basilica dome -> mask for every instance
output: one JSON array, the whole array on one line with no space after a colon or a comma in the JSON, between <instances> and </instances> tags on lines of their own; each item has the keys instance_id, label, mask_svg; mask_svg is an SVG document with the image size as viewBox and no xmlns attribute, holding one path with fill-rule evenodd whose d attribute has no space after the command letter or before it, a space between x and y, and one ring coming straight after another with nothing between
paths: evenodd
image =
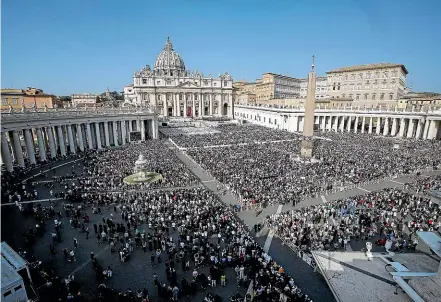
<instances>
[{"instance_id":1,"label":"basilica dome","mask_svg":"<svg viewBox=\"0 0 441 302\"><path fill-rule=\"evenodd\" d=\"M169 38L168 37L164 48L161 52L156 59L154 66L154 70L155 74L162 75L183 75L185 72L185 68L184 61L178 53L174 51L173 46Z\"/></svg>"}]
</instances>

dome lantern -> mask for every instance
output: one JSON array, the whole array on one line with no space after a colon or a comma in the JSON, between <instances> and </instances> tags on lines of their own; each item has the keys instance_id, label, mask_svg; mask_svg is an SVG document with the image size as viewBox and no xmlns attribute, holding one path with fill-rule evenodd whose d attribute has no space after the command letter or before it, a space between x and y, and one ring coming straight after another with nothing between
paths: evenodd
<instances>
[{"instance_id":1,"label":"dome lantern","mask_svg":"<svg viewBox=\"0 0 441 302\"><path fill-rule=\"evenodd\" d=\"M181 76L185 75L185 65L183 60L179 54L174 51L172 42L169 37L168 37L165 45L163 49L156 59L154 66L155 75L170 76Z\"/></svg>"}]
</instances>

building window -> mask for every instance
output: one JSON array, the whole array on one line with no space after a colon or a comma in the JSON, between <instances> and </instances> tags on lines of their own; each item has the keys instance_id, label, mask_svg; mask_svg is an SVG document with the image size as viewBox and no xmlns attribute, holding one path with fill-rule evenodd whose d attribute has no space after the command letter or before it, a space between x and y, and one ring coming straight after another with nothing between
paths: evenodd
<instances>
[{"instance_id":1,"label":"building window","mask_svg":"<svg viewBox=\"0 0 441 302\"><path fill-rule=\"evenodd\" d=\"M338 84L338 90L340 90L340 81Z\"/></svg>"},{"instance_id":2,"label":"building window","mask_svg":"<svg viewBox=\"0 0 441 302\"><path fill-rule=\"evenodd\" d=\"M371 73L367 73L366 76L367 79L370 79L371 77Z\"/></svg>"},{"instance_id":3,"label":"building window","mask_svg":"<svg viewBox=\"0 0 441 302\"><path fill-rule=\"evenodd\" d=\"M381 93L380 98L380 100L384 100L384 93Z\"/></svg>"},{"instance_id":4,"label":"building window","mask_svg":"<svg viewBox=\"0 0 441 302\"><path fill-rule=\"evenodd\" d=\"M12 101L13 105L18 105L18 98L13 98Z\"/></svg>"},{"instance_id":5,"label":"building window","mask_svg":"<svg viewBox=\"0 0 441 302\"><path fill-rule=\"evenodd\" d=\"M393 94L390 94L389 96L389 100L392 100L393 98Z\"/></svg>"},{"instance_id":6,"label":"building window","mask_svg":"<svg viewBox=\"0 0 441 302\"><path fill-rule=\"evenodd\" d=\"M4 97L2 99L2 105L8 105L7 99L8 98Z\"/></svg>"},{"instance_id":7,"label":"building window","mask_svg":"<svg viewBox=\"0 0 441 302\"><path fill-rule=\"evenodd\" d=\"M376 95L375 92L372 96L372 100L376 100Z\"/></svg>"},{"instance_id":8,"label":"building window","mask_svg":"<svg viewBox=\"0 0 441 302\"><path fill-rule=\"evenodd\" d=\"M160 85L161 81L160 83L160 80L157 80L156 84L159 85Z\"/></svg>"},{"instance_id":9,"label":"building window","mask_svg":"<svg viewBox=\"0 0 441 302\"><path fill-rule=\"evenodd\" d=\"M228 81L225 80L224 82L224 86L228 86Z\"/></svg>"},{"instance_id":10,"label":"building window","mask_svg":"<svg viewBox=\"0 0 441 302\"><path fill-rule=\"evenodd\" d=\"M157 98L158 101L161 100L161 95L159 94L158 93Z\"/></svg>"},{"instance_id":11,"label":"building window","mask_svg":"<svg viewBox=\"0 0 441 302\"><path fill-rule=\"evenodd\" d=\"M363 79L363 74L361 72L359 75L359 79Z\"/></svg>"},{"instance_id":12,"label":"building window","mask_svg":"<svg viewBox=\"0 0 441 302\"><path fill-rule=\"evenodd\" d=\"M359 100L360 99L360 95L358 93L356 96L356 100Z\"/></svg>"},{"instance_id":13,"label":"building window","mask_svg":"<svg viewBox=\"0 0 441 302\"><path fill-rule=\"evenodd\" d=\"M147 79L142 79L142 84L147 84Z\"/></svg>"},{"instance_id":14,"label":"building window","mask_svg":"<svg viewBox=\"0 0 441 302\"><path fill-rule=\"evenodd\" d=\"M368 98L368 93L365 93L364 96L364 100L367 100Z\"/></svg>"},{"instance_id":15,"label":"building window","mask_svg":"<svg viewBox=\"0 0 441 302\"><path fill-rule=\"evenodd\" d=\"M346 94L342 94L342 98L346 98Z\"/></svg>"}]
</instances>

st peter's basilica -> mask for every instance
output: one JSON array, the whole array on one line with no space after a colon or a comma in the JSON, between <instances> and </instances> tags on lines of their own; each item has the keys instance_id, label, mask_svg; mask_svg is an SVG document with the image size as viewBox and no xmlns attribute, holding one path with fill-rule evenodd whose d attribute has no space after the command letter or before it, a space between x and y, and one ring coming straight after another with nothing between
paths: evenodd
<instances>
[{"instance_id":1,"label":"st peter's basilica","mask_svg":"<svg viewBox=\"0 0 441 302\"><path fill-rule=\"evenodd\" d=\"M133 76L133 84L124 87L125 105L148 106L155 108L159 115L168 116L192 117L213 116L233 116L233 81L231 76L227 73L222 74L215 78L210 75L206 76L197 71L191 72L186 69L184 62L180 55L175 51L169 38L167 38L166 44L156 59L153 69L147 64L140 72L135 72Z\"/></svg>"}]
</instances>

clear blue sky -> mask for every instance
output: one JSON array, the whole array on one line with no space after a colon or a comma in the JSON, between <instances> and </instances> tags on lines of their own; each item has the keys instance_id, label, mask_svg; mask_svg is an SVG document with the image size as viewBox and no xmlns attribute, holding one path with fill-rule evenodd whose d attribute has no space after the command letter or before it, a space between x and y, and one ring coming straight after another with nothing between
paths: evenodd
<instances>
[{"instance_id":1,"label":"clear blue sky","mask_svg":"<svg viewBox=\"0 0 441 302\"><path fill-rule=\"evenodd\" d=\"M121 91L123 86L132 83L132 73L147 64L152 66L169 33L176 50L181 54L187 67L216 75L227 70L236 80L243 79L253 81L264 72L275 72L297 77L306 77L310 67L312 53L316 55L316 67L320 75L331 69L350 65L381 62L404 63L409 71L408 83L412 83L415 91L441 91L441 16L441 0L205 0L101 0L43 0L2 0L1 88L22 88L29 86L42 88L46 92L61 95L90 92L95 93L103 92L106 88Z\"/></svg>"}]
</instances>

